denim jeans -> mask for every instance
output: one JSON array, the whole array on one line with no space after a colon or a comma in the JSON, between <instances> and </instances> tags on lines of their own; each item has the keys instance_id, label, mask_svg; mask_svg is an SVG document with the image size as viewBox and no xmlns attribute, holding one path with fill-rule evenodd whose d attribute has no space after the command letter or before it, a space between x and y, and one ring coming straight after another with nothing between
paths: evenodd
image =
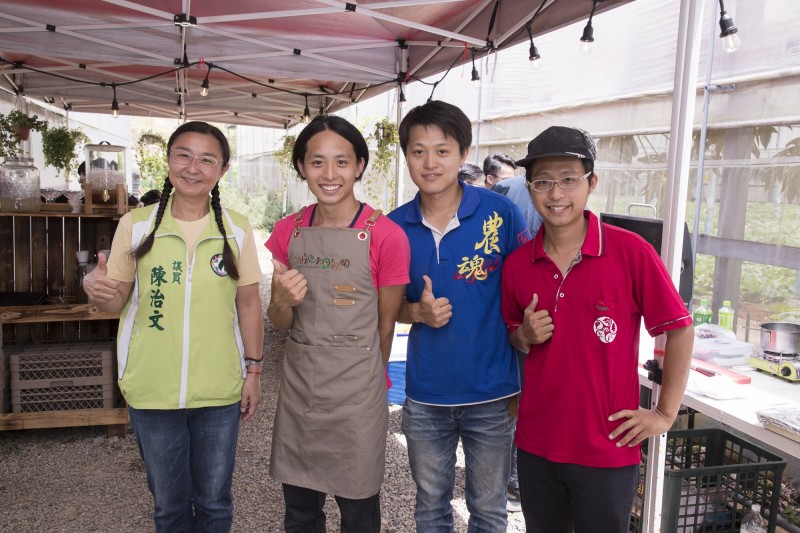
<instances>
[{"instance_id":1,"label":"denim jeans","mask_svg":"<svg viewBox=\"0 0 800 533\"><path fill-rule=\"evenodd\" d=\"M146 471L149 489L154 499L154 519L157 532L177 533L182 532L230 532L233 514L232 483L240 416L239 402L228 406L173 410L148 410L129 407L130 416Z\"/></svg>"},{"instance_id":2,"label":"denim jeans","mask_svg":"<svg viewBox=\"0 0 800 533\"><path fill-rule=\"evenodd\" d=\"M460 406L433 406L405 400L403 416L403 429L407 442L411 473L417 487L415 517L418 533L451 532L455 529L451 503L454 488L456 453L459 436L464 449L466 470L466 504L470 514L467 532L505 532L507 528L506 487L509 478L511 445L514 431L514 420L508 413L508 398L480 404Z\"/></svg>"}]
</instances>

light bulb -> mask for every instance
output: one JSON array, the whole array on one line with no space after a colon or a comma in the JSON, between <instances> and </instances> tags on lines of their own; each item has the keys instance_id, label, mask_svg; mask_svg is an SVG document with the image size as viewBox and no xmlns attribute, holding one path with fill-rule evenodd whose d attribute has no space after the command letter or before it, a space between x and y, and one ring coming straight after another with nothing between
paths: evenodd
<instances>
[{"instance_id":1,"label":"light bulb","mask_svg":"<svg viewBox=\"0 0 800 533\"><path fill-rule=\"evenodd\" d=\"M586 55L590 54L592 51L594 39L593 38L593 28L590 20L584 28L582 37L580 39L580 49L583 54Z\"/></svg>"},{"instance_id":2,"label":"light bulb","mask_svg":"<svg viewBox=\"0 0 800 533\"><path fill-rule=\"evenodd\" d=\"M480 83L481 79L479 74L476 68L473 66L471 78L471 80L473 84L476 88L480 87Z\"/></svg>"},{"instance_id":3,"label":"light bulb","mask_svg":"<svg viewBox=\"0 0 800 533\"><path fill-rule=\"evenodd\" d=\"M117 101L116 98L112 100L111 113L113 118L118 118L119 116L119 106Z\"/></svg>"},{"instance_id":4,"label":"light bulb","mask_svg":"<svg viewBox=\"0 0 800 533\"><path fill-rule=\"evenodd\" d=\"M208 82L207 78L202 84L201 86L200 93L201 96L207 96L209 91Z\"/></svg>"},{"instance_id":5,"label":"light bulb","mask_svg":"<svg viewBox=\"0 0 800 533\"><path fill-rule=\"evenodd\" d=\"M305 124L309 123L311 119L310 112L309 108L306 106L304 110L304 113L302 117L302 120Z\"/></svg>"},{"instance_id":6,"label":"light bulb","mask_svg":"<svg viewBox=\"0 0 800 533\"><path fill-rule=\"evenodd\" d=\"M723 47L725 51L729 53L737 50L741 46L741 41L737 33L733 33L728 35L723 38Z\"/></svg>"},{"instance_id":7,"label":"light bulb","mask_svg":"<svg viewBox=\"0 0 800 533\"><path fill-rule=\"evenodd\" d=\"M536 46L532 43L529 50L529 60L530 64L533 69L537 69L541 66L540 59L541 57Z\"/></svg>"}]
</instances>

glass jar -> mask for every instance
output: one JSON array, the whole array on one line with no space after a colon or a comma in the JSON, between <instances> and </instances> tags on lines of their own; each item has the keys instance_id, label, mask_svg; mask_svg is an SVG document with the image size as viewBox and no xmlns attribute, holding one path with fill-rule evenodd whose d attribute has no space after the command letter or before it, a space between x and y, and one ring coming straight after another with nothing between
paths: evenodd
<instances>
[{"instance_id":1,"label":"glass jar","mask_svg":"<svg viewBox=\"0 0 800 533\"><path fill-rule=\"evenodd\" d=\"M111 145L105 141L96 145L86 145L86 181L91 187L93 204L116 204L117 189L118 185L126 186L126 150L124 146Z\"/></svg>"},{"instance_id":2,"label":"glass jar","mask_svg":"<svg viewBox=\"0 0 800 533\"><path fill-rule=\"evenodd\" d=\"M40 186L40 177L39 170L34 166L32 157L8 157L0 169L0 212L39 212L41 207Z\"/></svg>"}]
</instances>

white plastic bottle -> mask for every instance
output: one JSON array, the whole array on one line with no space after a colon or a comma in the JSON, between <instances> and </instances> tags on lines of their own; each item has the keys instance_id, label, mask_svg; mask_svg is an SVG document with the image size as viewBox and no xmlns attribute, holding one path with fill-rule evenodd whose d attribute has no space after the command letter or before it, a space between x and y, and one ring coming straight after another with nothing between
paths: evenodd
<instances>
[{"instance_id":1,"label":"white plastic bottle","mask_svg":"<svg viewBox=\"0 0 800 533\"><path fill-rule=\"evenodd\" d=\"M759 504L753 504L750 511L743 519L741 523L740 530L741 533L766 533L767 529L766 523L760 513L761 508Z\"/></svg>"}]
</instances>

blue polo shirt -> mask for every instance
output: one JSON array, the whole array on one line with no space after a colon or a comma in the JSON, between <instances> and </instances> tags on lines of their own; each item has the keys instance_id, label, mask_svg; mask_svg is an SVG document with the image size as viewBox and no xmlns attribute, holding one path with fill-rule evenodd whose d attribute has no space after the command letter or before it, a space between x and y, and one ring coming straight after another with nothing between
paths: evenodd
<instances>
[{"instance_id":1,"label":"blue polo shirt","mask_svg":"<svg viewBox=\"0 0 800 533\"><path fill-rule=\"evenodd\" d=\"M449 230L440 240L438 254L431 229L423 224L419 196L390 213L389 218L402 227L408 236L411 246L410 282L407 287L406 299L411 302L419 301L424 285L423 275L430 276L434 297L447 297L454 309L449 323L440 328L432 328L421 323L413 323L409 335L406 370L406 396L413 401L435 405L463 405L487 402L516 394L520 390L517 358L508 341L507 331L500 310L500 276L505 257L530 239L530 233L519 209L507 198L482 188L465 186L459 181L463 194L457 213L458 227Z\"/></svg>"}]
</instances>

